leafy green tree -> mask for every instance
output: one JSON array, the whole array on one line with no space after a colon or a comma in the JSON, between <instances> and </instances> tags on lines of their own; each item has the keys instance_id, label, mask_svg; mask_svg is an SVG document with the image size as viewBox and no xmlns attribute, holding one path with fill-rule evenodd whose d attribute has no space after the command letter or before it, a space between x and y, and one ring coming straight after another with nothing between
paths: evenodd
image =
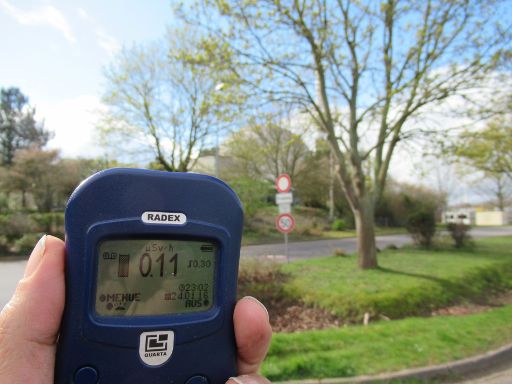
<instances>
[{"instance_id":1,"label":"leafy green tree","mask_svg":"<svg viewBox=\"0 0 512 384\"><path fill-rule=\"evenodd\" d=\"M159 168L169 171L187 171L194 167L199 152L213 141L213 137L229 123L228 110L231 104L231 87L222 87L223 78L206 68L198 66L188 60L188 56L194 48L194 33L188 30L176 31L170 33L165 44L157 43L146 46L135 46L123 49L117 56L115 62L104 72L107 85L102 99L108 109L99 125L101 135L107 145L127 151L134 150L140 152L152 151Z\"/></svg>"},{"instance_id":2,"label":"leafy green tree","mask_svg":"<svg viewBox=\"0 0 512 384\"><path fill-rule=\"evenodd\" d=\"M244 176L239 176L228 181L230 185L238 195L242 203L244 210L244 222L246 228L252 228L254 225L254 216L258 209L268 205L267 198L272 192L272 184L269 182L264 180L251 178Z\"/></svg>"},{"instance_id":3,"label":"leafy green tree","mask_svg":"<svg viewBox=\"0 0 512 384\"><path fill-rule=\"evenodd\" d=\"M43 150L31 148L17 151L12 167L4 168L0 175L0 190L14 194L18 193L21 197L21 208L26 209L36 208L38 212L43 213L50 212L54 210L63 210L72 192L82 181L94 173L106 168L117 165L117 163L107 162L102 159L61 159L57 150Z\"/></svg>"},{"instance_id":4,"label":"leafy green tree","mask_svg":"<svg viewBox=\"0 0 512 384\"><path fill-rule=\"evenodd\" d=\"M483 130L467 130L461 133L456 139L451 149L451 153L462 161L464 164L488 174L497 174L505 176L512 181L512 123L510 119L502 118L491 122Z\"/></svg>"},{"instance_id":5,"label":"leafy green tree","mask_svg":"<svg viewBox=\"0 0 512 384\"><path fill-rule=\"evenodd\" d=\"M55 207L56 187L60 178L55 176L61 173L56 165L58 158L58 151L54 150L50 151L46 151L37 149L25 149L18 151L15 157L13 165L9 170L9 178L10 182L8 187L11 192L20 192L22 196L22 207L28 209L27 196L31 196L39 212L49 212Z\"/></svg>"},{"instance_id":6,"label":"leafy green tree","mask_svg":"<svg viewBox=\"0 0 512 384\"><path fill-rule=\"evenodd\" d=\"M437 219L440 219L443 210L445 210L447 205L447 194L423 185L403 183L390 179L387 184L382 198L376 206L376 217L379 222L391 226L406 226L409 217L413 212L425 210L433 212Z\"/></svg>"},{"instance_id":7,"label":"leafy green tree","mask_svg":"<svg viewBox=\"0 0 512 384\"><path fill-rule=\"evenodd\" d=\"M276 116L269 114L265 114L262 119L253 119L248 127L241 129L231 135L227 142L227 154L235 159L233 169L233 173L248 177L266 179L272 183L282 173L288 173L293 181L306 166L306 157L310 152L303 140L303 135L292 132L286 119L282 116Z\"/></svg>"},{"instance_id":8,"label":"leafy green tree","mask_svg":"<svg viewBox=\"0 0 512 384\"><path fill-rule=\"evenodd\" d=\"M492 69L509 43L509 33L501 16L508 2L501 1L389 0L384 1L326 0L287 1L275 0L196 0L192 5L188 2L180 7L180 15L191 24L202 26L210 34L203 44L208 63L230 68L251 94L257 97L294 106L308 113L317 126L326 136L336 160L337 177L354 214L358 240L359 265L363 268L378 267L375 242L374 209L384 190L391 161L399 143L417 135L421 129L419 115L428 107L465 92Z\"/></svg>"},{"instance_id":9,"label":"leafy green tree","mask_svg":"<svg viewBox=\"0 0 512 384\"><path fill-rule=\"evenodd\" d=\"M21 149L32 147L41 148L46 144L50 137L50 132L45 129L43 123L38 123L35 119L35 108L30 107L28 98L17 88L12 87L0 90L0 164L6 166L12 166L16 152Z\"/></svg>"},{"instance_id":10,"label":"leafy green tree","mask_svg":"<svg viewBox=\"0 0 512 384\"><path fill-rule=\"evenodd\" d=\"M460 133L453 141L446 151L449 157L469 168L482 172L483 178L489 180L492 185L491 188L496 198L497 206L502 210L504 210L508 193L508 188L512 180L512 125L510 117L506 115L495 119L488 123L483 129L477 130L471 130L467 129ZM482 179L478 181L482 185Z\"/></svg>"},{"instance_id":11,"label":"leafy green tree","mask_svg":"<svg viewBox=\"0 0 512 384\"><path fill-rule=\"evenodd\" d=\"M54 208L60 209L64 209L70 196L79 184L88 177L95 173L108 168L122 166L116 160L108 160L101 158L96 159L78 158L61 158L56 161L54 168L58 170L59 178L54 177L53 182L55 194L54 204Z\"/></svg>"}]
</instances>

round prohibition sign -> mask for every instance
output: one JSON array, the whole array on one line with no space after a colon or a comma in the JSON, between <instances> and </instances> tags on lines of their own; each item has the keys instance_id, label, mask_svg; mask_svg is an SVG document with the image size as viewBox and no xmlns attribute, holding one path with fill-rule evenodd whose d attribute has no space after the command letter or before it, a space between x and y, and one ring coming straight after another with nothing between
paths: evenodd
<instances>
[{"instance_id":1,"label":"round prohibition sign","mask_svg":"<svg viewBox=\"0 0 512 384\"><path fill-rule=\"evenodd\" d=\"M287 213L284 213L277 216L276 221L276 227L280 232L285 233L289 233L293 231L295 227L295 221L292 215Z\"/></svg>"},{"instance_id":2,"label":"round prohibition sign","mask_svg":"<svg viewBox=\"0 0 512 384\"><path fill-rule=\"evenodd\" d=\"M289 175L287 174L280 174L276 180L275 184L276 188L279 193L286 193L290 191L291 189L291 179Z\"/></svg>"}]
</instances>

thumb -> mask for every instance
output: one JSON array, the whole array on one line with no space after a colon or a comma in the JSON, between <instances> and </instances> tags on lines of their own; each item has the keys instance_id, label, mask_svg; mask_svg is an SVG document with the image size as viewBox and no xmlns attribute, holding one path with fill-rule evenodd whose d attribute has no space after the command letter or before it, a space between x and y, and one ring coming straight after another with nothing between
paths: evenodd
<instances>
[{"instance_id":1,"label":"thumb","mask_svg":"<svg viewBox=\"0 0 512 384\"><path fill-rule=\"evenodd\" d=\"M62 241L54 237L48 236L43 236L34 249L28 261L23 279L19 282L13 297L3 310L0 319L0 328L2 332L25 340L42 344L54 344L56 340L64 305L64 246Z\"/></svg>"},{"instance_id":2,"label":"thumb","mask_svg":"<svg viewBox=\"0 0 512 384\"><path fill-rule=\"evenodd\" d=\"M0 377L11 371L24 372L24 365L40 368L42 374L50 365L53 372L55 348L57 337L64 305L65 286L64 279L64 243L55 237L43 236L34 249L28 261L23 279L19 282L13 297L0 314Z\"/></svg>"}]
</instances>

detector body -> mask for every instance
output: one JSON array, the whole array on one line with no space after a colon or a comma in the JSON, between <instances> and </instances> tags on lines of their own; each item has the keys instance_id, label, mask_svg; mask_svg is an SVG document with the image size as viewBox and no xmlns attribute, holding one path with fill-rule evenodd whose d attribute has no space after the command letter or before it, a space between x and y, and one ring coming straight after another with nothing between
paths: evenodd
<instances>
[{"instance_id":1,"label":"detector body","mask_svg":"<svg viewBox=\"0 0 512 384\"><path fill-rule=\"evenodd\" d=\"M58 344L55 378L57 384L136 383L194 384L223 383L236 373L236 351L232 318L236 297L236 288L243 216L240 201L234 192L220 180L205 175L130 169L110 169L96 174L86 180L75 190L68 203L65 215L66 241L66 303Z\"/></svg>"}]
</instances>

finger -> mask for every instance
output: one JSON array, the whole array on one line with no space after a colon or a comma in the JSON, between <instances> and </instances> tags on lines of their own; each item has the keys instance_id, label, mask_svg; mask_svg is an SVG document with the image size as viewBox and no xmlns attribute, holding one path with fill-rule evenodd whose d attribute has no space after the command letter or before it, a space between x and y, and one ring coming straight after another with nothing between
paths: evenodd
<instances>
[{"instance_id":1,"label":"finger","mask_svg":"<svg viewBox=\"0 0 512 384\"><path fill-rule=\"evenodd\" d=\"M4 334L16 337L21 340L47 345L55 344L59 328L64 305L65 286L64 281L64 244L61 240L51 236L44 236L37 244L28 261L24 277L18 284L15 294L0 315L0 330Z\"/></svg>"},{"instance_id":2,"label":"finger","mask_svg":"<svg viewBox=\"0 0 512 384\"><path fill-rule=\"evenodd\" d=\"M254 374L250 374L252 375L244 375L236 377L233 377L228 380L226 384L268 384L272 383L269 380L262 376Z\"/></svg>"},{"instance_id":3,"label":"finger","mask_svg":"<svg viewBox=\"0 0 512 384\"><path fill-rule=\"evenodd\" d=\"M48 383L53 382L53 372L54 368L57 336L64 305L64 245L62 241L53 237L47 236L36 245L27 264L24 278L19 282L13 297L0 314L0 383Z\"/></svg>"},{"instance_id":4,"label":"finger","mask_svg":"<svg viewBox=\"0 0 512 384\"><path fill-rule=\"evenodd\" d=\"M238 302L235 308L234 315L234 323L235 335L238 352L238 370L239 375L249 375L257 373L261 364L268 350L272 333L267 310L259 301L252 297L245 297Z\"/></svg>"}]
</instances>

